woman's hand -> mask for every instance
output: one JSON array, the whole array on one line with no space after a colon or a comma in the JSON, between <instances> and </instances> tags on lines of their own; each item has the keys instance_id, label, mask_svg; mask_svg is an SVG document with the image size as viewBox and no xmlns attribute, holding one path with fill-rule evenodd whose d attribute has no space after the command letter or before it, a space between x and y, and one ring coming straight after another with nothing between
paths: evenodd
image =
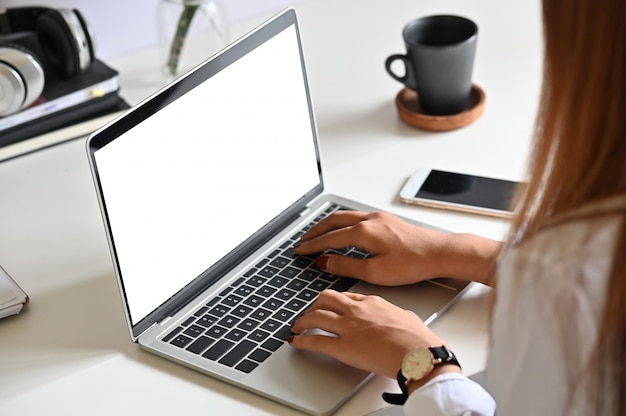
<instances>
[{"instance_id":1,"label":"woman's hand","mask_svg":"<svg viewBox=\"0 0 626 416\"><path fill-rule=\"evenodd\" d=\"M364 260L340 255L324 255L319 257L317 261L319 267L332 274L357 278L379 285L403 285L438 277L451 277L486 282L501 246L499 242L467 234L453 234L424 228L408 223L389 213L378 212L338 211L310 229L301 239L300 245L294 249L298 254L305 255L333 248L338 249L355 246L368 252L372 256Z\"/></svg>"},{"instance_id":2,"label":"woman's hand","mask_svg":"<svg viewBox=\"0 0 626 416\"><path fill-rule=\"evenodd\" d=\"M429 347L435 345L444 345L443 341L428 328L416 314L398 307L377 296L368 296L349 292L341 293L326 289L312 305L292 326L292 332L296 335L289 339L290 345L296 348L326 354L346 364L360 369L395 378L403 358L408 351L417 346ZM336 336L317 334L310 329L321 329ZM458 371L458 367L453 367L448 371Z\"/></svg>"}]
</instances>

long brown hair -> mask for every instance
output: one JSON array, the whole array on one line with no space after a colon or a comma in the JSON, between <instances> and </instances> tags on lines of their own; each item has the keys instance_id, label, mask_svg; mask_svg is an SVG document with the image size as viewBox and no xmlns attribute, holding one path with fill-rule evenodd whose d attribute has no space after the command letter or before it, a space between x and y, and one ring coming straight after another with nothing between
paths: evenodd
<instances>
[{"instance_id":1,"label":"long brown hair","mask_svg":"<svg viewBox=\"0 0 626 416\"><path fill-rule=\"evenodd\" d=\"M528 188L521 198L520 214L512 223L511 240L518 243L535 235L554 217L580 207L585 204L626 193L626 0L543 0L545 51L543 85L530 164ZM623 220L615 250L609 279L606 303L599 329L597 351L598 361L587 368L597 387L592 395L598 399L592 404L599 414L626 415L626 220Z\"/></svg>"}]
</instances>

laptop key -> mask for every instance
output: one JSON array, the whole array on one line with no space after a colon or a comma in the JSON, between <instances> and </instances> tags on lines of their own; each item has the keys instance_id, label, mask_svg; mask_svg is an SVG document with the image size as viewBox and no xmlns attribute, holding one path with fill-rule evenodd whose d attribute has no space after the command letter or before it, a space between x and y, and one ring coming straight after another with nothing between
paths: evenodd
<instances>
[{"instance_id":1,"label":"laptop key","mask_svg":"<svg viewBox=\"0 0 626 416\"><path fill-rule=\"evenodd\" d=\"M274 338L268 338L261 346L265 349L271 351L275 351L283 345L284 345L284 341L278 340Z\"/></svg>"},{"instance_id":2,"label":"laptop key","mask_svg":"<svg viewBox=\"0 0 626 416\"><path fill-rule=\"evenodd\" d=\"M248 336L248 338L256 342L263 342L270 334L267 332L260 329L257 329Z\"/></svg>"},{"instance_id":3,"label":"laptop key","mask_svg":"<svg viewBox=\"0 0 626 416\"><path fill-rule=\"evenodd\" d=\"M287 284L287 288L299 291L306 287L307 283L305 281L298 279L294 279Z\"/></svg>"},{"instance_id":4,"label":"laptop key","mask_svg":"<svg viewBox=\"0 0 626 416\"><path fill-rule=\"evenodd\" d=\"M221 305L218 305L214 307L208 313L217 317L222 317L231 309Z\"/></svg>"},{"instance_id":5,"label":"laptop key","mask_svg":"<svg viewBox=\"0 0 626 416\"><path fill-rule=\"evenodd\" d=\"M261 304L262 301L263 303L264 298L254 295L252 295L246 299L243 303L246 305L254 307Z\"/></svg>"},{"instance_id":6,"label":"laptop key","mask_svg":"<svg viewBox=\"0 0 626 416\"><path fill-rule=\"evenodd\" d=\"M202 327L197 325L191 325L190 327L186 329L183 333L188 336L194 338L195 338L201 334L206 330Z\"/></svg>"},{"instance_id":7,"label":"laptop key","mask_svg":"<svg viewBox=\"0 0 626 416\"><path fill-rule=\"evenodd\" d=\"M313 291L309 289L306 289L296 295L297 298L307 301L307 302L312 301L318 296L318 293Z\"/></svg>"},{"instance_id":8,"label":"laptop key","mask_svg":"<svg viewBox=\"0 0 626 416\"><path fill-rule=\"evenodd\" d=\"M329 282L333 282L337 280L339 277L339 276L328 273L322 273L319 277L319 279L322 279Z\"/></svg>"},{"instance_id":9,"label":"laptop key","mask_svg":"<svg viewBox=\"0 0 626 416\"><path fill-rule=\"evenodd\" d=\"M279 328L281 327L281 323L273 319L269 319L261 325L261 328L266 330L270 332L274 332L275 331Z\"/></svg>"},{"instance_id":10,"label":"laptop key","mask_svg":"<svg viewBox=\"0 0 626 416\"><path fill-rule=\"evenodd\" d=\"M222 301L223 304L229 307L232 307L237 305L242 299L241 297L234 295L227 295Z\"/></svg>"},{"instance_id":11,"label":"laptop key","mask_svg":"<svg viewBox=\"0 0 626 416\"><path fill-rule=\"evenodd\" d=\"M248 318L249 319L246 319L237 326L237 327L241 329L250 331L257 327L259 324L259 322Z\"/></svg>"},{"instance_id":12,"label":"laptop key","mask_svg":"<svg viewBox=\"0 0 626 416\"><path fill-rule=\"evenodd\" d=\"M183 348L192 342L192 338L190 338L184 335L177 335L170 343L181 348Z\"/></svg>"},{"instance_id":13,"label":"laptop key","mask_svg":"<svg viewBox=\"0 0 626 416\"><path fill-rule=\"evenodd\" d=\"M318 292L320 292L327 288L330 284L331 283L321 280L315 280L309 284L309 287Z\"/></svg>"},{"instance_id":14,"label":"laptop key","mask_svg":"<svg viewBox=\"0 0 626 416\"><path fill-rule=\"evenodd\" d=\"M264 286L260 288L259 288L256 293L260 296L266 298L274 294L277 290L278 289L270 286Z\"/></svg>"},{"instance_id":15,"label":"laptop key","mask_svg":"<svg viewBox=\"0 0 626 416\"><path fill-rule=\"evenodd\" d=\"M369 254L354 250L351 250L347 255L347 256L355 258L362 259L368 257Z\"/></svg>"},{"instance_id":16,"label":"laptop key","mask_svg":"<svg viewBox=\"0 0 626 416\"><path fill-rule=\"evenodd\" d=\"M295 291L288 289L282 289L275 294L276 298L287 301L288 300L292 298L296 293Z\"/></svg>"},{"instance_id":17,"label":"laptop key","mask_svg":"<svg viewBox=\"0 0 626 416\"><path fill-rule=\"evenodd\" d=\"M163 342L168 342L175 336L182 331L183 327L177 327L163 338L162 339Z\"/></svg>"},{"instance_id":18,"label":"laptop key","mask_svg":"<svg viewBox=\"0 0 626 416\"><path fill-rule=\"evenodd\" d=\"M300 273L301 270L290 266L289 266L279 272L279 275L288 278L292 278L296 276Z\"/></svg>"},{"instance_id":19,"label":"laptop key","mask_svg":"<svg viewBox=\"0 0 626 416\"><path fill-rule=\"evenodd\" d=\"M270 285L279 288L285 285L288 281L286 278L278 276L277 276L273 278L267 283Z\"/></svg>"},{"instance_id":20,"label":"laptop key","mask_svg":"<svg viewBox=\"0 0 626 416\"><path fill-rule=\"evenodd\" d=\"M232 342L225 339L220 340L214 345L207 350L202 356L209 359L214 361L218 359L222 356L236 344Z\"/></svg>"},{"instance_id":21,"label":"laptop key","mask_svg":"<svg viewBox=\"0 0 626 416\"><path fill-rule=\"evenodd\" d=\"M227 316L223 318L217 323L220 325L227 328L231 328L235 325L241 320L239 319L231 316Z\"/></svg>"},{"instance_id":22,"label":"laptop key","mask_svg":"<svg viewBox=\"0 0 626 416\"><path fill-rule=\"evenodd\" d=\"M263 259L258 263L257 263L255 267L258 269L264 266L268 263L269 260L267 259Z\"/></svg>"},{"instance_id":23,"label":"laptop key","mask_svg":"<svg viewBox=\"0 0 626 416\"><path fill-rule=\"evenodd\" d=\"M248 340L243 340L237 345L221 359L217 362L232 367L240 361L258 345Z\"/></svg>"},{"instance_id":24,"label":"laptop key","mask_svg":"<svg viewBox=\"0 0 626 416\"><path fill-rule=\"evenodd\" d=\"M276 299L268 299L262 306L273 311L277 310L285 303L282 301L280 301Z\"/></svg>"},{"instance_id":25,"label":"laptop key","mask_svg":"<svg viewBox=\"0 0 626 416\"><path fill-rule=\"evenodd\" d=\"M245 278L242 277L238 278L234 283L233 282L231 286L236 287L238 286L245 281Z\"/></svg>"},{"instance_id":26,"label":"laptop key","mask_svg":"<svg viewBox=\"0 0 626 416\"><path fill-rule=\"evenodd\" d=\"M207 330L206 333L208 335L215 338L218 338L225 334L228 330L226 328L216 325Z\"/></svg>"},{"instance_id":27,"label":"laptop key","mask_svg":"<svg viewBox=\"0 0 626 416\"><path fill-rule=\"evenodd\" d=\"M235 328L229 332L225 337L226 338L234 341L238 341L244 338L247 334L247 332L237 328Z\"/></svg>"},{"instance_id":28,"label":"laptop key","mask_svg":"<svg viewBox=\"0 0 626 416\"><path fill-rule=\"evenodd\" d=\"M249 355L248 358L260 363L261 363L267 359L271 354L271 353L265 350L258 348Z\"/></svg>"},{"instance_id":29,"label":"laptop key","mask_svg":"<svg viewBox=\"0 0 626 416\"><path fill-rule=\"evenodd\" d=\"M297 276L300 278L307 281L312 281L321 274L319 271L314 270L310 269L306 269L301 273Z\"/></svg>"},{"instance_id":30,"label":"laptop key","mask_svg":"<svg viewBox=\"0 0 626 416\"><path fill-rule=\"evenodd\" d=\"M187 350L196 354L200 354L205 350L212 344L216 341L215 340L211 338L205 336L201 336L190 345L187 348Z\"/></svg>"},{"instance_id":31,"label":"laptop key","mask_svg":"<svg viewBox=\"0 0 626 416\"><path fill-rule=\"evenodd\" d=\"M249 360L244 360L234 368L238 370L246 373L250 373L253 370L258 366L258 365L259 364Z\"/></svg>"},{"instance_id":32,"label":"laptop key","mask_svg":"<svg viewBox=\"0 0 626 416\"><path fill-rule=\"evenodd\" d=\"M269 278L273 276L280 270L270 266L266 266L258 272L261 276Z\"/></svg>"},{"instance_id":33,"label":"laptop key","mask_svg":"<svg viewBox=\"0 0 626 416\"><path fill-rule=\"evenodd\" d=\"M243 285L236 289L234 293L240 296L244 296L243 297L247 296L254 291L254 288L250 286L246 285Z\"/></svg>"},{"instance_id":34,"label":"laptop key","mask_svg":"<svg viewBox=\"0 0 626 416\"><path fill-rule=\"evenodd\" d=\"M256 320L262 321L264 320L271 315L271 311L268 310L263 308L259 308L259 309L253 312L250 316L250 318L252 318Z\"/></svg>"},{"instance_id":35,"label":"laptop key","mask_svg":"<svg viewBox=\"0 0 626 416\"><path fill-rule=\"evenodd\" d=\"M241 318L244 317L249 314L252 310L252 308L242 305L240 305L236 307L231 311L231 314Z\"/></svg>"},{"instance_id":36,"label":"laptop key","mask_svg":"<svg viewBox=\"0 0 626 416\"><path fill-rule=\"evenodd\" d=\"M286 341L289 337L293 335L289 326L286 325L274 334L274 337L278 338L284 341Z\"/></svg>"},{"instance_id":37,"label":"laptop key","mask_svg":"<svg viewBox=\"0 0 626 416\"><path fill-rule=\"evenodd\" d=\"M194 322L196 318L193 316L191 316L184 321L181 325L185 327L189 326L190 324ZM197 316L199 316L198 314Z\"/></svg>"},{"instance_id":38,"label":"laptop key","mask_svg":"<svg viewBox=\"0 0 626 416\"><path fill-rule=\"evenodd\" d=\"M312 262L311 260L304 257L298 257L293 260L291 264L295 267L302 269L304 269L308 267Z\"/></svg>"},{"instance_id":39,"label":"laptop key","mask_svg":"<svg viewBox=\"0 0 626 416\"><path fill-rule=\"evenodd\" d=\"M281 309L272 316L273 318L282 322L287 322L294 314L294 312L285 309Z\"/></svg>"},{"instance_id":40,"label":"laptop key","mask_svg":"<svg viewBox=\"0 0 626 416\"><path fill-rule=\"evenodd\" d=\"M214 297L205 305L208 307L209 307L213 306L218 303L221 299L220 297Z\"/></svg>"},{"instance_id":41,"label":"laptop key","mask_svg":"<svg viewBox=\"0 0 626 416\"><path fill-rule=\"evenodd\" d=\"M341 278L336 282L329 287L331 289L335 290L339 292L343 292L351 288L357 281L357 279L349 278Z\"/></svg>"},{"instance_id":42,"label":"laptop key","mask_svg":"<svg viewBox=\"0 0 626 416\"><path fill-rule=\"evenodd\" d=\"M199 310L194 313L194 316L198 317L204 314L208 311L209 308L205 306L205 307L200 308Z\"/></svg>"},{"instance_id":43,"label":"laptop key","mask_svg":"<svg viewBox=\"0 0 626 416\"><path fill-rule=\"evenodd\" d=\"M281 269L286 266L289 262L289 259L279 256L278 255L271 263L270 261L270 265L278 268Z\"/></svg>"},{"instance_id":44,"label":"laptop key","mask_svg":"<svg viewBox=\"0 0 626 416\"><path fill-rule=\"evenodd\" d=\"M306 306L307 303L303 301L297 299L293 299L291 300L285 304L285 307L294 311L298 311L302 309Z\"/></svg>"},{"instance_id":45,"label":"laptop key","mask_svg":"<svg viewBox=\"0 0 626 416\"><path fill-rule=\"evenodd\" d=\"M210 315L204 315L196 321L196 323L205 327L208 327L214 324L217 320L217 318Z\"/></svg>"}]
</instances>

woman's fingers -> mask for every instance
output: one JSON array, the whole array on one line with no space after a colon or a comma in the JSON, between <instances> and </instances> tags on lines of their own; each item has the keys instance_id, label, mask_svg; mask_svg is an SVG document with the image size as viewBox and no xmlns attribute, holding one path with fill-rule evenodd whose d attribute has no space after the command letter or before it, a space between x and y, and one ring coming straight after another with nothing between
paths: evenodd
<instances>
[{"instance_id":1,"label":"woman's fingers","mask_svg":"<svg viewBox=\"0 0 626 416\"><path fill-rule=\"evenodd\" d=\"M317 310L326 310L331 311L337 314L342 315L349 311L350 307L351 298L342 293L329 289L321 292L317 299L315 300L307 310L307 313Z\"/></svg>"},{"instance_id":2,"label":"woman's fingers","mask_svg":"<svg viewBox=\"0 0 626 416\"><path fill-rule=\"evenodd\" d=\"M301 239L302 242L309 241L329 232L335 230L350 226L367 219L369 213L356 211L337 211L330 216L314 226L303 235Z\"/></svg>"},{"instance_id":3,"label":"woman's fingers","mask_svg":"<svg viewBox=\"0 0 626 416\"><path fill-rule=\"evenodd\" d=\"M346 292L342 293L332 290L325 290L319 294L318 298L292 326L292 332L298 334L311 329L320 329L335 334L340 335L341 331L340 323L342 316L350 313L354 302L361 301L366 295L357 294Z\"/></svg>"}]
</instances>

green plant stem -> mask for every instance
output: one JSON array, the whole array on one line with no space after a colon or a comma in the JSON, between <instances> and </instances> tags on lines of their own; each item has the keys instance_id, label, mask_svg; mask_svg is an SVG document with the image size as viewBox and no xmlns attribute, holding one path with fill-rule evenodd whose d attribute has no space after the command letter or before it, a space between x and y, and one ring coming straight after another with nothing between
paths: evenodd
<instances>
[{"instance_id":1,"label":"green plant stem","mask_svg":"<svg viewBox=\"0 0 626 416\"><path fill-rule=\"evenodd\" d=\"M183 46L194 15L199 7L196 3L195 5L185 5L179 18L175 36L174 36L170 50L167 66L167 70L172 77L176 76L178 68L180 56L181 55Z\"/></svg>"}]
</instances>

